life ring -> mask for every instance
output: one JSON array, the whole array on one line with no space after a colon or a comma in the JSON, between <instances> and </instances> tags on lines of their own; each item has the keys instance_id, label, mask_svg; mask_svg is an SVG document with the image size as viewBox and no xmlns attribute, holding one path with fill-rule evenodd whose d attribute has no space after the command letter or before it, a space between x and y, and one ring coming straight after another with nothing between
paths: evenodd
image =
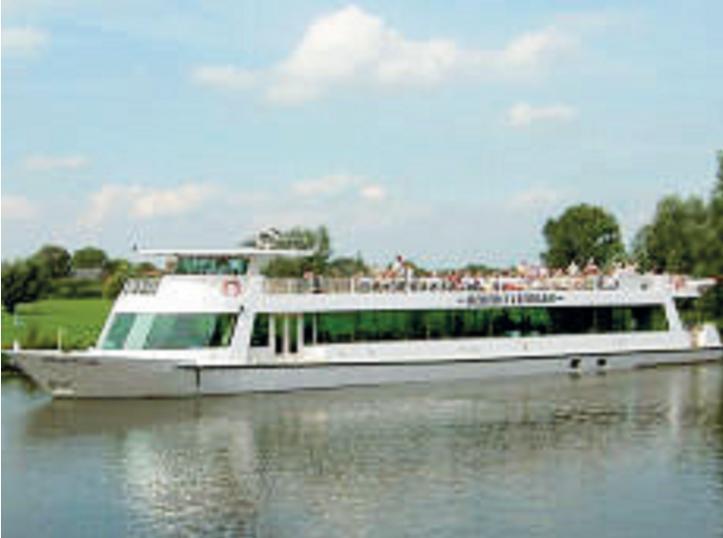
<instances>
[{"instance_id":1,"label":"life ring","mask_svg":"<svg viewBox=\"0 0 723 538\"><path fill-rule=\"evenodd\" d=\"M224 280L222 287L222 291L223 295L231 297L235 297L241 294L241 285L239 281L234 279Z\"/></svg>"}]
</instances>

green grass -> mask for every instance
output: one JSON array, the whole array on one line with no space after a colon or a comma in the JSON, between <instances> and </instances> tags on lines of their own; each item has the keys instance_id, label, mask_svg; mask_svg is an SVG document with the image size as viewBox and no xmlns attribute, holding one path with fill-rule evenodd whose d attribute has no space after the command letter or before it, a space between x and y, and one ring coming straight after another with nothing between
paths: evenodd
<instances>
[{"instance_id":1,"label":"green grass","mask_svg":"<svg viewBox=\"0 0 723 538\"><path fill-rule=\"evenodd\" d=\"M112 305L111 301L103 299L50 299L32 303L19 305L17 311L19 326L15 327L12 315L2 311L2 348L12 347L13 341L17 338L22 347L29 348L35 347L56 348L58 329L62 330L63 349L76 349L85 348L94 344L100 332Z\"/></svg>"}]
</instances>

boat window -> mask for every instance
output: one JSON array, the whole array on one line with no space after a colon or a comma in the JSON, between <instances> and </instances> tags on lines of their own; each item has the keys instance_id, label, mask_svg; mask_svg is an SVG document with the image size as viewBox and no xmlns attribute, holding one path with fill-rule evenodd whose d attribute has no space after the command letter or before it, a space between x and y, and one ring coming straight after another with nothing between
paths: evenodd
<instances>
[{"instance_id":1,"label":"boat window","mask_svg":"<svg viewBox=\"0 0 723 538\"><path fill-rule=\"evenodd\" d=\"M136 315L132 313L119 313L114 316L113 322L106 336L102 347L105 349L121 349L133 325Z\"/></svg>"},{"instance_id":2,"label":"boat window","mask_svg":"<svg viewBox=\"0 0 723 538\"><path fill-rule=\"evenodd\" d=\"M686 328L689 329L702 324L705 318L704 307L701 299L685 297L686 298L675 298L675 304L680 316L681 320Z\"/></svg>"},{"instance_id":3,"label":"boat window","mask_svg":"<svg viewBox=\"0 0 723 538\"><path fill-rule=\"evenodd\" d=\"M315 324L318 337L316 342L329 344L355 342L468 338L473 337L508 337L652 331L665 331L668 327L664 309L658 306L616 307L543 307L442 310L374 311L309 313L304 315L305 339L308 343ZM259 334L258 345L263 345L263 335ZM258 326L259 331L263 331L263 325Z\"/></svg>"},{"instance_id":4,"label":"boat window","mask_svg":"<svg viewBox=\"0 0 723 538\"><path fill-rule=\"evenodd\" d=\"M236 314L228 313L155 314L149 313L127 314L115 314L110 328L102 345L103 349L187 349L225 347L230 345L237 319Z\"/></svg>"},{"instance_id":5,"label":"boat window","mask_svg":"<svg viewBox=\"0 0 723 538\"><path fill-rule=\"evenodd\" d=\"M243 258L213 257L190 257L184 256L178 258L175 265L174 273L184 275L196 274L211 275L244 275L247 271L248 261Z\"/></svg>"},{"instance_id":6,"label":"boat window","mask_svg":"<svg viewBox=\"0 0 723 538\"><path fill-rule=\"evenodd\" d=\"M261 313L262 314L256 314L252 331L251 340L251 346L258 347L268 346L269 338L269 315Z\"/></svg>"}]
</instances>

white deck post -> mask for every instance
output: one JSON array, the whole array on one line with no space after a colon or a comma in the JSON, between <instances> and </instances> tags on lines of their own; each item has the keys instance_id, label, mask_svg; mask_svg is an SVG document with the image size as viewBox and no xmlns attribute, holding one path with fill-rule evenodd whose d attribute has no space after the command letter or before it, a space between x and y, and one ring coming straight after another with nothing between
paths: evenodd
<instances>
[{"instance_id":1,"label":"white deck post","mask_svg":"<svg viewBox=\"0 0 723 538\"><path fill-rule=\"evenodd\" d=\"M288 355L290 351L290 341L289 314L283 314L283 354Z\"/></svg>"},{"instance_id":2,"label":"white deck post","mask_svg":"<svg viewBox=\"0 0 723 538\"><path fill-rule=\"evenodd\" d=\"M297 352L302 352L304 345L304 316L302 312L301 314L297 314Z\"/></svg>"},{"instance_id":3,"label":"white deck post","mask_svg":"<svg viewBox=\"0 0 723 538\"><path fill-rule=\"evenodd\" d=\"M276 320L274 314L269 314L268 338L268 342L269 350L274 355L276 351Z\"/></svg>"},{"instance_id":4,"label":"white deck post","mask_svg":"<svg viewBox=\"0 0 723 538\"><path fill-rule=\"evenodd\" d=\"M684 328L678 311L674 301L672 297L668 297L665 301L664 308L668 324L669 331L680 331L684 330Z\"/></svg>"},{"instance_id":5,"label":"white deck post","mask_svg":"<svg viewBox=\"0 0 723 538\"><path fill-rule=\"evenodd\" d=\"M312 314L312 341L313 345L316 345L318 341L318 337L317 318L317 314Z\"/></svg>"}]
</instances>

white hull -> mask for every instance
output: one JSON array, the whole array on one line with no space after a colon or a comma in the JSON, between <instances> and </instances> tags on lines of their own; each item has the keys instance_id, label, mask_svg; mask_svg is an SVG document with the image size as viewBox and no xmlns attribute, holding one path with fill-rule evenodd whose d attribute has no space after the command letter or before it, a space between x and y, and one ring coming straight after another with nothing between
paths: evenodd
<instances>
[{"instance_id":1,"label":"white hull","mask_svg":"<svg viewBox=\"0 0 723 538\"><path fill-rule=\"evenodd\" d=\"M497 378L550 373L584 374L669 364L704 362L723 359L721 348L700 349L577 354L530 357L516 357L422 361L399 361L383 363L366 361L337 363L327 362L195 366L183 361L163 359L158 360L95 356L87 353L65 354L46 352L19 352L16 356L19 366L43 388L55 397L95 398L180 397L203 395L227 395L248 392L281 391L304 389L324 389L348 386L390 384Z\"/></svg>"}]
</instances>

